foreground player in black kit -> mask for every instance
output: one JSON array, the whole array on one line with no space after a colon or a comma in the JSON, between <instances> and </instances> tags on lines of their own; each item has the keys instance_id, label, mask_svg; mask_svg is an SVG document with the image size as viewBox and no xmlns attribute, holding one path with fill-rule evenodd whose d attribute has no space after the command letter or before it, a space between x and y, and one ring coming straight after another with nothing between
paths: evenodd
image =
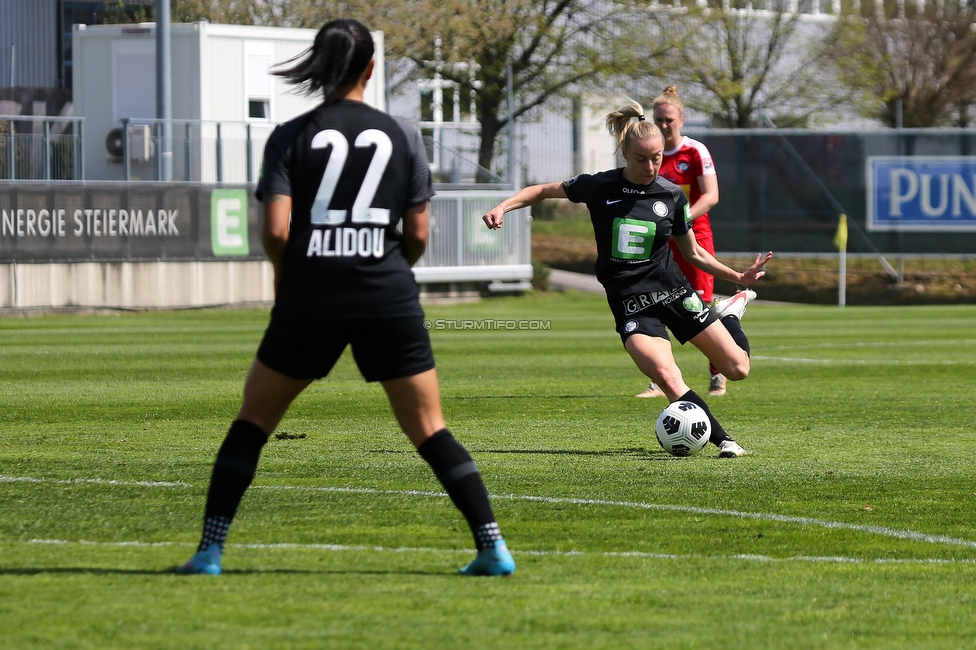
<instances>
[{"instance_id":1,"label":"foreground player in black kit","mask_svg":"<svg viewBox=\"0 0 976 650\"><path fill-rule=\"evenodd\" d=\"M516 566L495 521L485 486L469 453L450 435L442 414L436 369L411 267L423 254L428 240L428 200L434 193L421 135L416 129L362 103L364 90L374 68L372 38L367 28L354 20L334 20L320 29L311 48L280 74L310 94L321 92L325 101L318 108L277 127L268 139L257 196L264 204L263 244L275 270L276 300L267 329L245 383L242 406L217 455L207 497L203 535L196 554L177 572L220 574L223 545L240 502L254 476L260 452L293 400L313 381L328 374L348 344L365 379L382 383L400 427L435 473L470 526L477 550L476 559L458 572L467 575L512 575Z\"/></svg>"},{"instance_id":2,"label":"foreground player in black kit","mask_svg":"<svg viewBox=\"0 0 976 650\"><path fill-rule=\"evenodd\" d=\"M598 249L596 273L607 294L607 298L624 346L640 370L662 389L670 401L691 401L706 410L712 426L711 441L719 447L719 457L739 457L746 451L733 441L713 416L702 398L687 386L674 358L667 327L682 345L689 340L730 380L743 380L750 371L749 344L739 322L747 304L756 294L750 290L740 291L714 311L704 305L674 261L667 243L672 236L686 260L710 274L747 286L765 274L762 269L773 253L763 254L742 274L722 264L696 243L688 217L689 205L682 188L657 175L663 159L663 136L657 126L645 119L642 107L637 102L607 115L607 128L616 136L627 166L591 175L584 173L567 181L526 187L485 214L483 218L489 229L502 228L504 214L548 198L565 198L588 206Z\"/></svg>"}]
</instances>

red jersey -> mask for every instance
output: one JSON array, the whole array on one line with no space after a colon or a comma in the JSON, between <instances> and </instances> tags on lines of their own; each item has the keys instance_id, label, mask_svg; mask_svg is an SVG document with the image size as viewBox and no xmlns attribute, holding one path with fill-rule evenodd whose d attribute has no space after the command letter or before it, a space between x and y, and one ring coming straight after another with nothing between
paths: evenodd
<instances>
[{"instance_id":1,"label":"red jersey","mask_svg":"<svg viewBox=\"0 0 976 650\"><path fill-rule=\"evenodd\" d=\"M681 187L692 206L699 199L702 193L698 180L700 176L717 174L710 153L702 143L688 137L683 137L682 141L675 149L664 152L662 166L658 174ZM677 263L693 288L706 303L713 299L714 277L685 261L674 241L669 241L669 246ZM715 250L709 215L705 213L693 221L692 230L699 245L714 256Z\"/></svg>"},{"instance_id":2,"label":"red jersey","mask_svg":"<svg viewBox=\"0 0 976 650\"><path fill-rule=\"evenodd\" d=\"M717 174L714 165L711 155L703 143L688 137L683 137L682 141L675 149L664 152L662 165L659 174L668 180L680 186L684 191L692 206L696 203L702 194L698 179L701 176ZM708 214L706 213L693 221L693 229L697 235L711 235L711 229Z\"/></svg>"}]
</instances>

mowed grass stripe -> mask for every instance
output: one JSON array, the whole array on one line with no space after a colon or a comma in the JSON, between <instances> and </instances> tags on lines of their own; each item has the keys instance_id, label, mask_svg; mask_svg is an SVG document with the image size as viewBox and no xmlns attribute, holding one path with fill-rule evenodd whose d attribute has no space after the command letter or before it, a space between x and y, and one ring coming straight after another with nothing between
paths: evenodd
<instances>
[{"instance_id":1,"label":"mowed grass stripe","mask_svg":"<svg viewBox=\"0 0 976 650\"><path fill-rule=\"evenodd\" d=\"M598 552L519 549L518 555L538 557L582 557L593 555L610 558L628 558L683 561L698 560L716 561L731 558L738 561L761 562L847 563L902 564L976 564L976 559L953 559L931 558L896 559L878 558L868 559L848 557L818 557L810 556L774 557L756 555L704 556L651 553L636 551L614 551ZM332 544L299 544L283 542L270 544L259 544L253 543L241 544L227 543L226 549L289 550L367 553L407 553L458 554L471 555L470 549L453 549L422 547L353 546ZM154 542L126 541L112 542L81 540L33 539L22 543L42 545L74 545L98 547L137 547L154 548L177 547L193 548L194 544L189 542Z\"/></svg>"},{"instance_id":2,"label":"mowed grass stripe","mask_svg":"<svg viewBox=\"0 0 976 650\"><path fill-rule=\"evenodd\" d=\"M878 526L869 526L771 513L746 512L689 506L636 502L627 502L590 498L566 498L530 495L494 494L493 500L529 501L554 504L588 506L593 505L614 508L625 508L643 510L655 510L760 520L797 525L849 530L920 542L976 548L976 541ZM366 488L314 486L252 485L251 490L275 490L384 495L391 496L446 498L447 494L443 492L412 490L386 490ZM191 484L181 483L138 481L134 482L97 478L80 478L50 481L39 477L16 477L0 476L0 482L11 482L77 484L112 485L146 487L173 487L194 488Z\"/></svg>"},{"instance_id":3,"label":"mowed grass stripe","mask_svg":"<svg viewBox=\"0 0 976 650\"><path fill-rule=\"evenodd\" d=\"M751 455L728 462L709 456L671 459L656 446L652 424L664 401L632 398L647 384L621 347L603 298L570 293L427 307L428 319L550 319L547 331L432 331L447 422L477 461L519 565L514 580L463 580L453 573L470 558L471 536L427 468L397 429L380 387L364 383L349 355L297 400L280 429L299 438L271 441L230 535L223 578L186 580L167 572L194 549L213 457L239 404L241 386L268 317L265 310L214 311L0 319L0 476L46 479L0 481L0 617L5 647L194 648L646 648L960 648L976 637L974 527L972 382L974 306L869 309L752 304L743 322L756 355L752 375L709 406ZM707 365L697 349L673 346L686 380L701 395L707 388ZM760 357L824 359L817 364ZM734 514L786 516L786 522ZM800 522L839 522L856 530ZM906 539L873 530L923 536Z\"/></svg>"}]
</instances>

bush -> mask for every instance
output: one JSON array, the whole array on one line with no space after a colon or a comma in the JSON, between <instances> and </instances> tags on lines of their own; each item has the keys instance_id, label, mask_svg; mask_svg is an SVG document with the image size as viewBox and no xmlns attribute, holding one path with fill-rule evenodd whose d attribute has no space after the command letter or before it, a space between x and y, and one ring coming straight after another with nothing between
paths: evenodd
<instances>
[{"instance_id":1,"label":"bush","mask_svg":"<svg viewBox=\"0 0 976 650\"><path fill-rule=\"evenodd\" d=\"M535 290L544 292L549 290L550 288L549 278L551 269L546 265L537 261L533 261L533 275L531 283Z\"/></svg>"}]
</instances>

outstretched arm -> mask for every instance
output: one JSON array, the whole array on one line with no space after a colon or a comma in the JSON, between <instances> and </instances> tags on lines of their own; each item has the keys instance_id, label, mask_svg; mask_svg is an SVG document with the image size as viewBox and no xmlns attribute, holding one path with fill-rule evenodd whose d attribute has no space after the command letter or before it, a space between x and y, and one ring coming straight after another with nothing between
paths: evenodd
<instances>
[{"instance_id":1,"label":"outstretched arm","mask_svg":"<svg viewBox=\"0 0 976 650\"><path fill-rule=\"evenodd\" d=\"M505 213L528 206L548 198L567 198L562 182L540 185L535 185L524 188L511 197L500 203L483 216L484 221L489 229L497 229L502 227Z\"/></svg>"},{"instance_id":2,"label":"outstretched arm","mask_svg":"<svg viewBox=\"0 0 976 650\"><path fill-rule=\"evenodd\" d=\"M717 277L731 281L741 285L750 285L754 283L765 274L763 267L772 257L772 251L762 254L758 254L754 263L745 272L738 272L723 264L698 244L692 232L681 235L673 236L685 260L697 267Z\"/></svg>"}]
</instances>

